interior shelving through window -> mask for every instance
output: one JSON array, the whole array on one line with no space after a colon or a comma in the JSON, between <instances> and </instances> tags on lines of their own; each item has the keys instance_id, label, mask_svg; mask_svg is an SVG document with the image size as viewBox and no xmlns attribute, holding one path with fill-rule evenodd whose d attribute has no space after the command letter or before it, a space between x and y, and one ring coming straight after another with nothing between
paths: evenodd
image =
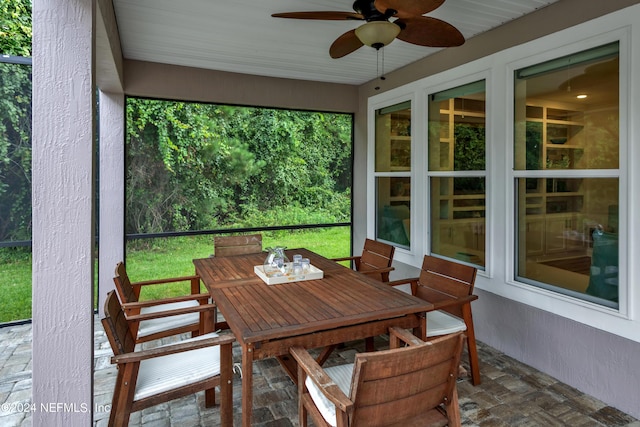
<instances>
[{"instance_id":1,"label":"interior shelving through window","mask_svg":"<svg viewBox=\"0 0 640 427\"><path fill-rule=\"evenodd\" d=\"M516 276L519 280L562 293L614 307L618 304L618 273L619 113L619 64L618 43L614 43L515 71L514 136L514 156L517 202L516 210L517 242Z\"/></svg>"},{"instance_id":2,"label":"interior shelving through window","mask_svg":"<svg viewBox=\"0 0 640 427\"><path fill-rule=\"evenodd\" d=\"M428 144L431 227L431 253L484 267L486 261L485 242L486 235L485 224L486 211L485 196L485 147L486 143L485 108L485 81L479 81L430 95L429 104L429 140Z\"/></svg>"},{"instance_id":3,"label":"interior shelving through window","mask_svg":"<svg viewBox=\"0 0 640 427\"><path fill-rule=\"evenodd\" d=\"M375 121L375 176L376 198L376 238L405 248L410 248L411 206L411 175L412 153L411 118L411 102L406 102L377 110Z\"/></svg>"}]
</instances>

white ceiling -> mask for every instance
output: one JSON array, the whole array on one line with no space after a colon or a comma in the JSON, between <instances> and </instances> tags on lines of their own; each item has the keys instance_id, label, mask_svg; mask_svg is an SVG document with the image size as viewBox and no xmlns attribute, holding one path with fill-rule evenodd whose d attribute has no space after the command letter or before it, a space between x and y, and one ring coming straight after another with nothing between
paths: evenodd
<instances>
[{"instance_id":1,"label":"white ceiling","mask_svg":"<svg viewBox=\"0 0 640 427\"><path fill-rule=\"evenodd\" d=\"M113 0L124 58L130 59L257 75L359 85L378 77L376 50L365 46L341 59L330 59L329 47L338 36L361 25L362 21L316 21L273 18L271 13L301 11L352 11L352 1L347 0L190 0ZM458 28L467 39L553 3L559 0L447 0L441 7L426 15L446 21ZM384 49L384 71L390 72L431 54L440 49L421 47L396 40Z\"/></svg>"}]
</instances>

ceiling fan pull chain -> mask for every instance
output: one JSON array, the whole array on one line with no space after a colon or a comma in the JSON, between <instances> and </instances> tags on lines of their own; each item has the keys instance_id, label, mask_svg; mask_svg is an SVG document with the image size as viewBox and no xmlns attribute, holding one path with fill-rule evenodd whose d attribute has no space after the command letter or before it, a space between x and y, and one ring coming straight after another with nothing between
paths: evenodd
<instances>
[{"instance_id":1,"label":"ceiling fan pull chain","mask_svg":"<svg viewBox=\"0 0 640 427\"><path fill-rule=\"evenodd\" d=\"M386 80L386 77L384 75L384 47L383 47L376 49L376 73L378 78L382 81ZM378 90L379 90L381 86L377 86L373 89ZM380 52L382 49L382 57L380 61ZM380 65L381 63L381 67L380 69Z\"/></svg>"},{"instance_id":2,"label":"ceiling fan pull chain","mask_svg":"<svg viewBox=\"0 0 640 427\"><path fill-rule=\"evenodd\" d=\"M380 76L380 80L386 80L386 77L384 75L384 46L381 48L382 52L382 70Z\"/></svg>"},{"instance_id":3,"label":"ceiling fan pull chain","mask_svg":"<svg viewBox=\"0 0 640 427\"><path fill-rule=\"evenodd\" d=\"M376 75L377 73L380 80L384 80L388 79L384 76L384 47L379 48L381 49L376 49ZM382 60L380 57L380 51L382 51Z\"/></svg>"}]
</instances>

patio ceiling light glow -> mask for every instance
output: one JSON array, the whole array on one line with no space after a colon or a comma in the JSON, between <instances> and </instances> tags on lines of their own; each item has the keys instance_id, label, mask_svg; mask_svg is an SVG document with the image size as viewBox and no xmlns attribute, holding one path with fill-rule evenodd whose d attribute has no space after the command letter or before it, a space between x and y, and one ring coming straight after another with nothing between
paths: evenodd
<instances>
[{"instance_id":1,"label":"patio ceiling light glow","mask_svg":"<svg viewBox=\"0 0 640 427\"><path fill-rule=\"evenodd\" d=\"M362 43L373 48L378 49L391 43L398 35L401 29L398 25L387 21L371 21L362 25L355 30L355 34Z\"/></svg>"},{"instance_id":2,"label":"patio ceiling light glow","mask_svg":"<svg viewBox=\"0 0 640 427\"><path fill-rule=\"evenodd\" d=\"M580 94L575 97L578 99L583 99L587 98L587 95L585 94Z\"/></svg>"}]
</instances>

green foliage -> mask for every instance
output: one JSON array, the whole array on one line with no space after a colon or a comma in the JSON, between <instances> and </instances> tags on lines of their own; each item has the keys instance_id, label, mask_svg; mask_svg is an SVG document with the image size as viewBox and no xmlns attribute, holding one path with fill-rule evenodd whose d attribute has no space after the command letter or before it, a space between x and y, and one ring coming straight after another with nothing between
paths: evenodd
<instances>
[{"instance_id":1,"label":"green foliage","mask_svg":"<svg viewBox=\"0 0 640 427\"><path fill-rule=\"evenodd\" d=\"M32 26L31 13L32 9L30 0L0 0L0 54L4 54L27 57L31 57Z\"/></svg>"},{"instance_id":2,"label":"green foliage","mask_svg":"<svg viewBox=\"0 0 640 427\"><path fill-rule=\"evenodd\" d=\"M31 67L27 65L0 63L0 241L11 240L29 240L31 236Z\"/></svg>"},{"instance_id":3,"label":"green foliage","mask_svg":"<svg viewBox=\"0 0 640 427\"><path fill-rule=\"evenodd\" d=\"M542 168L541 161L542 147L543 143L542 138L542 122L536 122L526 121L526 151L525 156L526 170L538 170Z\"/></svg>"},{"instance_id":4,"label":"green foliage","mask_svg":"<svg viewBox=\"0 0 640 427\"><path fill-rule=\"evenodd\" d=\"M480 171L485 169L485 129L484 125L461 124L456 124L454 131L455 136L454 155L455 171Z\"/></svg>"},{"instance_id":5,"label":"green foliage","mask_svg":"<svg viewBox=\"0 0 640 427\"><path fill-rule=\"evenodd\" d=\"M347 221L350 216L351 144L351 119L349 115L238 107L130 98L127 103L127 192L126 197L127 233L140 233L250 226L296 224L299 211L307 211L303 216L313 222ZM291 209L291 215L283 214Z\"/></svg>"},{"instance_id":6,"label":"green foliage","mask_svg":"<svg viewBox=\"0 0 640 427\"><path fill-rule=\"evenodd\" d=\"M485 157L485 129L484 125L479 125L456 123L454 130L455 139L454 152L454 162L456 171L481 171L485 169L486 160ZM481 194L485 192L484 182L484 178L466 177L459 177L454 179L454 191L469 194L474 193Z\"/></svg>"},{"instance_id":7,"label":"green foliage","mask_svg":"<svg viewBox=\"0 0 640 427\"><path fill-rule=\"evenodd\" d=\"M31 291L31 282L32 268L30 248L0 248L0 265L2 265L2 273L0 276L0 293L2 296L0 299L0 323L11 321L31 318L31 304L32 300Z\"/></svg>"},{"instance_id":8,"label":"green foliage","mask_svg":"<svg viewBox=\"0 0 640 427\"><path fill-rule=\"evenodd\" d=\"M27 65L0 63L0 241L13 240L29 240L31 236L31 67ZM31 55L31 2L27 0L0 0L0 54L27 57Z\"/></svg>"},{"instance_id":9,"label":"green foliage","mask_svg":"<svg viewBox=\"0 0 640 427\"><path fill-rule=\"evenodd\" d=\"M14 247L0 248L0 264L4 265L5 264L24 262L31 262L31 248L24 246L22 247Z\"/></svg>"}]
</instances>

